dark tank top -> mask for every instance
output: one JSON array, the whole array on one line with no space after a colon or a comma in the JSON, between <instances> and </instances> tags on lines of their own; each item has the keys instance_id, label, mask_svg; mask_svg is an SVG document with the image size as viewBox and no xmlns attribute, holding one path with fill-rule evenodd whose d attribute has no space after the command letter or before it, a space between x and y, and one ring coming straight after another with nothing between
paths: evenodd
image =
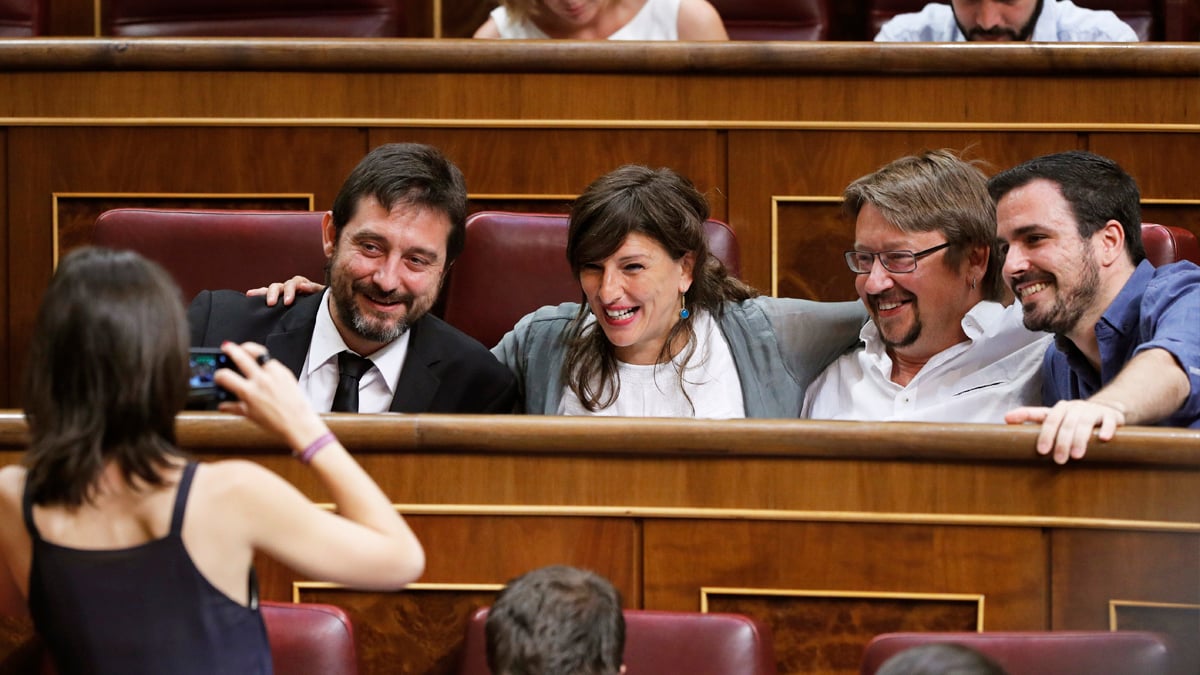
<instances>
[{"instance_id":1,"label":"dark tank top","mask_svg":"<svg viewBox=\"0 0 1200 675\"><path fill-rule=\"evenodd\" d=\"M23 499L24 520L32 538L29 605L34 624L52 654L61 675L80 673L207 675L219 673L242 674L271 674L272 668L268 640L260 612L237 603L208 582L196 568L182 542L181 531L187 499L196 465L193 461L185 467L179 483L169 532L166 537L129 548L113 550L84 550L68 548L42 540L33 521L31 499L27 486Z\"/></svg>"}]
</instances>

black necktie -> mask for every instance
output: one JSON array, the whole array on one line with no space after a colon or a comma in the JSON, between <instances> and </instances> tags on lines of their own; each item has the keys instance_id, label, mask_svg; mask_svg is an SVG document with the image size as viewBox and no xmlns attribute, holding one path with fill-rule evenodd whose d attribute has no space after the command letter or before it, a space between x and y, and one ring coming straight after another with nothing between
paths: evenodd
<instances>
[{"instance_id":1,"label":"black necktie","mask_svg":"<svg viewBox=\"0 0 1200 675\"><path fill-rule=\"evenodd\" d=\"M331 412L358 412L359 402L359 380L373 365L372 361L347 350L338 354L339 379L332 403Z\"/></svg>"}]
</instances>

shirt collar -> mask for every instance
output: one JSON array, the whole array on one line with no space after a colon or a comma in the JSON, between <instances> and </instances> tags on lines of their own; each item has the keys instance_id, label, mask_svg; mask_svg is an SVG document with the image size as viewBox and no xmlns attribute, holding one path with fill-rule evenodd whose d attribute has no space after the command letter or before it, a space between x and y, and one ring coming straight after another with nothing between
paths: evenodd
<instances>
[{"instance_id":1,"label":"shirt collar","mask_svg":"<svg viewBox=\"0 0 1200 675\"><path fill-rule=\"evenodd\" d=\"M329 307L331 289L326 289L321 301L305 367L305 374L310 375L319 368L336 358L339 353L349 349L345 343L333 322ZM406 354L411 331L406 331L403 335L370 355L370 359L380 373L390 393L394 396Z\"/></svg>"}]
</instances>

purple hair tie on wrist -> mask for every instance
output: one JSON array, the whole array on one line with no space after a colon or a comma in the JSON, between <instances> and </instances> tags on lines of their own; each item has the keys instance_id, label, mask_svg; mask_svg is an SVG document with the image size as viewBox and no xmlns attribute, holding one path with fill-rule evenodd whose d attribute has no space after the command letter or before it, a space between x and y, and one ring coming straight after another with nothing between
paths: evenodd
<instances>
[{"instance_id":1,"label":"purple hair tie on wrist","mask_svg":"<svg viewBox=\"0 0 1200 675\"><path fill-rule=\"evenodd\" d=\"M309 464L317 453L331 443L336 442L336 437L331 430L316 439L311 443L297 456L300 461L305 464Z\"/></svg>"}]
</instances>

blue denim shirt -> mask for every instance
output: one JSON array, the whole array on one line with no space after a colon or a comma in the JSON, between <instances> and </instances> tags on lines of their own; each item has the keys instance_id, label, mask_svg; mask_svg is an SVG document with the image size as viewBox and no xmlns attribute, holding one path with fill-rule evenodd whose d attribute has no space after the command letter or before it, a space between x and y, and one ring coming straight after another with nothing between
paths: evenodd
<instances>
[{"instance_id":1,"label":"blue denim shirt","mask_svg":"<svg viewBox=\"0 0 1200 675\"><path fill-rule=\"evenodd\" d=\"M1154 268L1148 261L1142 261L1095 327L1101 358L1101 372L1097 373L1071 341L1060 335L1047 351L1043 363L1043 399L1045 405L1052 406L1060 400L1087 398L1109 383L1136 354L1152 348L1161 348L1172 354L1188 376L1191 390L1182 406L1173 414L1157 423L1161 426L1200 428L1200 267L1185 261Z\"/></svg>"}]
</instances>

